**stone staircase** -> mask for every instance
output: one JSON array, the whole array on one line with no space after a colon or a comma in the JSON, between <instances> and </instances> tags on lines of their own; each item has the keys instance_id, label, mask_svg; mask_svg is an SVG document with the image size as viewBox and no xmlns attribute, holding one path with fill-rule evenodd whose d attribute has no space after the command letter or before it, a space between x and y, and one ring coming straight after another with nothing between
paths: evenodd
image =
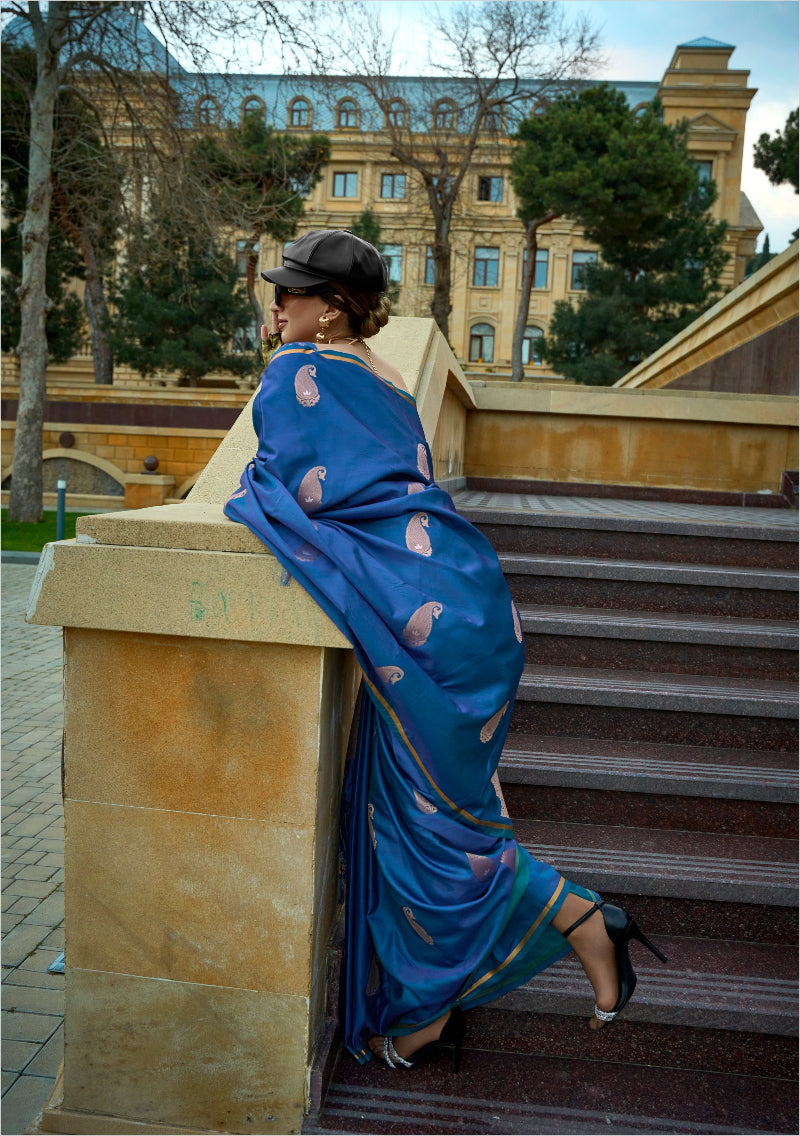
<instances>
[{"instance_id":1,"label":"stone staircase","mask_svg":"<svg viewBox=\"0 0 800 1136\"><path fill-rule=\"evenodd\" d=\"M473 1011L461 1072L454 1077L447 1050L414 1074L340 1059L320 1113L306 1120L307 1133L797 1133L796 1022L797 514L792 510L464 491L455 495L456 506L494 543L522 617L527 660L499 772L517 838L532 854L632 910L670 962L664 967L636 943L631 952L640 983L620 1022L598 1033L588 1029L592 993L573 955L489 1006Z\"/></svg>"}]
</instances>

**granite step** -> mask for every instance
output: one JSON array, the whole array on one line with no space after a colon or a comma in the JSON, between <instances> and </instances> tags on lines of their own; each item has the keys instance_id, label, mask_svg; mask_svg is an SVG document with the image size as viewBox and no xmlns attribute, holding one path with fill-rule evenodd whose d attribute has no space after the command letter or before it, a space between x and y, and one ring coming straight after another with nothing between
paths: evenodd
<instances>
[{"instance_id":1,"label":"granite step","mask_svg":"<svg viewBox=\"0 0 800 1136\"><path fill-rule=\"evenodd\" d=\"M797 1034L797 1000L796 951L790 946L655 935L647 933L670 961L663 965L640 944L632 943L630 953L638 982L634 996L624 1011L625 1020L790 1036ZM592 990L576 957L571 954L497 1001L496 1006L534 1014L551 1013L591 1017L593 1002Z\"/></svg>"},{"instance_id":2,"label":"granite step","mask_svg":"<svg viewBox=\"0 0 800 1136\"><path fill-rule=\"evenodd\" d=\"M569 787L503 783L503 791L508 811L514 820L550 820L576 823L739 835L796 840L798 836L797 806L791 803L723 799L698 795L663 795L659 793L615 791Z\"/></svg>"},{"instance_id":3,"label":"granite step","mask_svg":"<svg viewBox=\"0 0 800 1136\"><path fill-rule=\"evenodd\" d=\"M576 607L560 607L518 604L525 640L526 662L557 666L575 665L613 669L758 678L769 675L770 679L797 680L798 630L794 622L724 616L707 616Z\"/></svg>"},{"instance_id":4,"label":"granite step","mask_svg":"<svg viewBox=\"0 0 800 1136\"><path fill-rule=\"evenodd\" d=\"M524 667L511 720L511 734L516 732L678 744L771 750L797 751L797 685L791 682L666 673L619 671L596 668L549 667L529 664Z\"/></svg>"},{"instance_id":5,"label":"granite step","mask_svg":"<svg viewBox=\"0 0 800 1136\"><path fill-rule=\"evenodd\" d=\"M796 514L792 513L793 523L774 523L774 516L779 510L754 510L762 515L758 522L745 524L731 520L709 522L672 520L666 518L517 511L469 507L455 501L457 509L487 537L498 553L527 554L668 562L682 565L694 563L765 569L796 570L798 565Z\"/></svg>"},{"instance_id":6,"label":"granite step","mask_svg":"<svg viewBox=\"0 0 800 1136\"><path fill-rule=\"evenodd\" d=\"M514 819L515 838L535 859L545 861L571 881L601 892L762 905L793 907L798 900L798 872L795 840L787 839L614 825L585 824L561 821Z\"/></svg>"},{"instance_id":7,"label":"granite step","mask_svg":"<svg viewBox=\"0 0 800 1136\"><path fill-rule=\"evenodd\" d=\"M716 899L688 899L684 897L656 896L621 892L605 889L602 894L607 901L635 913L643 928L657 930L662 935L698 937L713 940L734 940L744 943L780 944L796 947L800 932L797 907L771 906L767 903L738 903Z\"/></svg>"},{"instance_id":8,"label":"granite step","mask_svg":"<svg viewBox=\"0 0 800 1136\"><path fill-rule=\"evenodd\" d=\"M598 738L557 737L514 733L510 736L502 755L499 769L503 785L552 786L604 791L718 798L752 801L796 803L798 799L797 759L792 752L748 750L744 749L610 741Z\"/></svg>"},{"instance_id":9,"label":"granite step","mask_svg":"<svg viewBox=\"0 0 800 1136\"><path fill-rule=\"evenodd\" d=\"M774 1066L763 1075L743 1074L738 1065L715 1071L684 1068L671 1062L672 1050L664 1054L664 1043L674 1042L681 1028L615 1025L616 1038L590 1034L586 1026L571 1019L562 1020L575 1036L577 1054L564 1057L554 1052L525 1052L544 1018L504 1011L500 1031L491 1028L498 1015L481 1008L472 1012L459 1074L453 1074L451 1050L444 1047L416 1071L390 1070L374 1059L362 1067L346 1053L341 1057L321 1114L304 1120L303 1134L353 1133L502 1133L525 1134L670 1133L729 1134L793 1133L797 1131L796 1085L787 1077L776 1075ZM620 1040L644 1031L646 1061L639 1052L632 1063L619 1058ZM515 1049L507 1025L519 1022L520 1045Z\"/></svg>"},{"instance_id":10,"label":"granite step","mask_svg":"<svg viewBox=\"0 0 800 1136\"><path fill-rule=\"evenodd\" d=\"M711 1073L729 1073L733 1067L742 1077L794 1079L797 1073L797 1039L791 1036L706 1028L699 1025L671 1025L632 1020L627 1009L614 1024L614 1031L589 1030L589 1015L531 1014L490 1003L470 1011L467 1044L491 1052L629 1064L634 1067L669 1067L674 1075L687 1071L701 1070ZM630 1006L644 994L644 986L640 985Z\"/></svg>"},{"instance_id":11,"label":"granite step","mask_svg":"<svg viewBox=\"0 0 800 1136\"><path fill-rule=\"evenodd\" d=\"M745 618L796 619L798 612L798 575L792 570L742 568L710 564L685 564L654 561L610 559L588 556L522 555L503 553L499 558L513 597L519 605L526 603L632 610L690 612L702 615L724 615Z\"/></svg>"}]
</instances>

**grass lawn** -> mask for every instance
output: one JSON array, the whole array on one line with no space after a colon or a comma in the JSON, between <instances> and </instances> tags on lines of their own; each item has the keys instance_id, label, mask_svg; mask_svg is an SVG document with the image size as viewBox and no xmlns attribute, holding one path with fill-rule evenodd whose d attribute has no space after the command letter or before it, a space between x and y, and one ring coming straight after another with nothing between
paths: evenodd
<instances>
[{"instance_id":1,"label":"grass lawn","mask_svg":"<svg viewBox=\"0 0 800 1136\"><path fill-rule=\"evenodd\" d=\"M44 510L43 520L37 524L32 523L10 522L6 520L7 510L2 508L2 525L0 529L0 537L2 544L2 550L40 552L45 543L56 540L57 514L55 510ZM65 539L74 539L76 520L83 514L67 512L65 516Z\"/></svg>"}]
</instances>

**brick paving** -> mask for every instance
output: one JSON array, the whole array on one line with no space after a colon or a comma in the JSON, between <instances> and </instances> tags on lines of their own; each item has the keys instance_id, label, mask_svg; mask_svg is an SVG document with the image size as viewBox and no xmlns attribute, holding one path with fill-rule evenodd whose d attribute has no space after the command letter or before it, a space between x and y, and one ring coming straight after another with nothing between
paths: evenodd
<instances>
[{"instance_id":1,"label":"brick paving","mask_svg":"<svg viewBox=\"0 0 800 1136\"><path fill-rule=\"evenodd\" d=\"M61 628L29 626L23 618L36 565L2 563L2 1131L5 1136L22 1136L50 1095L63 1055L64 976L48 974L48 969L64 948L63 904L64 849L60 762L62 729L62 641Z\"/></svg>"}]
</instances>

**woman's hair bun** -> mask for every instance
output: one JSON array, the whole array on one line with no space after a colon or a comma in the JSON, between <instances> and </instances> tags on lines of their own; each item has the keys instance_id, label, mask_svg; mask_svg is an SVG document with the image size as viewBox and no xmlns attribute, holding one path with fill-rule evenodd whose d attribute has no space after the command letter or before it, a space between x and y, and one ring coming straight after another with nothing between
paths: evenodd
<instances>
[{"instance_id":1,"label":"woman's hair bun","mask_svg":"<svg viewBox=\"0 0 800 1136\"><path fill-rule=\"evenodd\" d=\"M350 328L355 336L365 339L375 335L388 321L391 310L391 303L386 293L377 293L362 291L339 282L330 282L330 289L341 302L337 304L346 314Z\"/></svg>"},{"instance_id":2,"label":"woman's hair bun","mask_svg":"<svg viewBox=\"0 0 800 1136\"><path fill-rule=\"evenodd\" d=\"M374 336L381 328L387 324L391 310L391 303L386 293L377 294L376 301L367 314L362 323L361 328L358 334L363 338Z\"/></svg>"}]
</instances>

